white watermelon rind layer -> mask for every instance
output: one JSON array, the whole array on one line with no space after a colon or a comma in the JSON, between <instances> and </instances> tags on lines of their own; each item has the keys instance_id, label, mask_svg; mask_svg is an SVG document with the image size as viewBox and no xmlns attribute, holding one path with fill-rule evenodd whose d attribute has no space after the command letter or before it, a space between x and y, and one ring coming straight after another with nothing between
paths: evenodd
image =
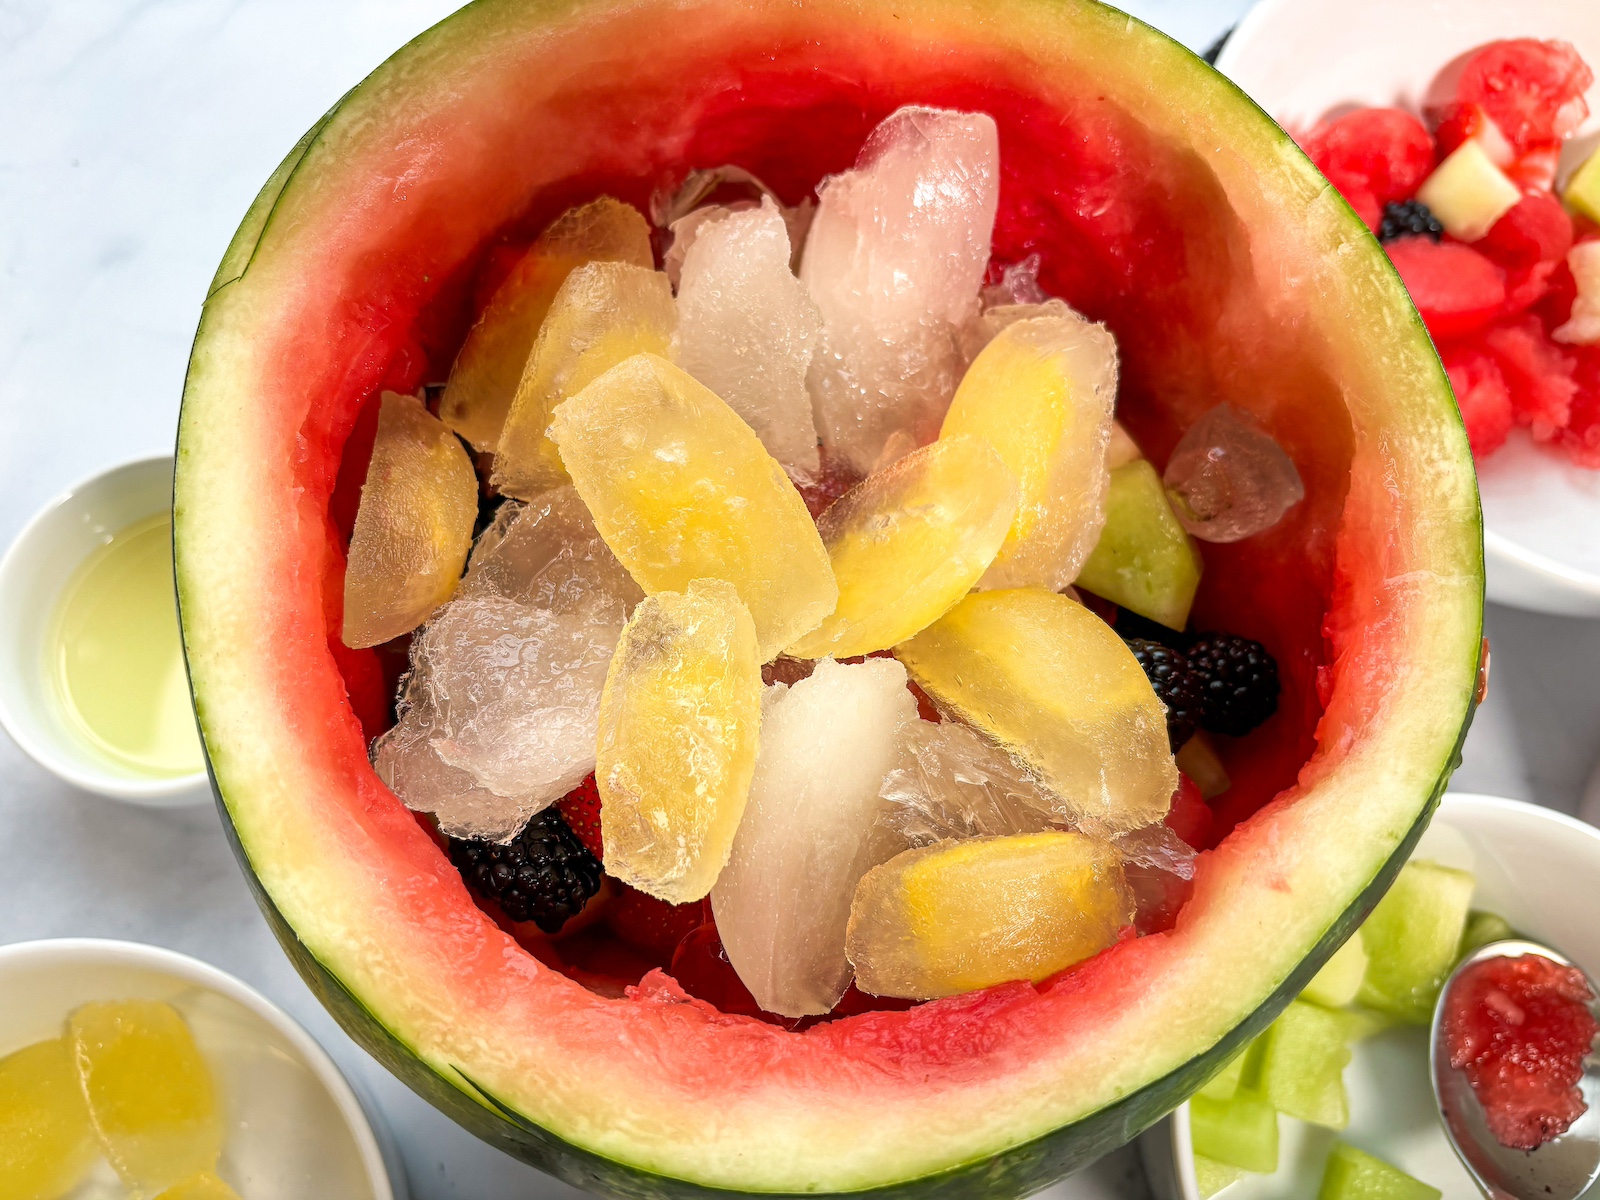
<instances>
[{"instance_id":1,"label":"white watermelon rind layer","mask_svg":"<svg viewBox=\"0 0 1600 1200\"><path fill-rule=\"evenodd\" d=\"M1006 0L942 0L895 5L816 0L803 10L821 28L872 28L881 39L979 38L1036 60L1041 70L1101 71L1100 86L1149 125L1204 152L1252 229L1295 221L1251 246L1303 319L1317 321L1338 361L1356 440L1352 495L1372 500L1340 528L1340 560L1356 567L1384 555L1380 579L1348 603L1334 639L1339 664L1318 753L1297 787L1210 856L1179 932L1119 950L1117 976L1085 983L1085 999L982 1017L993 1043L965 1059L906 1062L822 1028L803 1036L727 1023L671 999L602 1001L526 956L473 911L454 874L359 762L359 731L331 729L293 664L311 659L323 631L305 614L317 595L324 515L297 489L295 432L263 402L292 370L270 333L324 304L409 179L397 166L420 153L414 114L447 111L451 95L510 62L539 61L555 81L583 65L569 38L612 22L655 21L654 55L739 24L800 19L790 4L596 0L565 4L483 0L412 43L348 96L275 172L229 250L203 314L185 387L175 497L175 554L189 666L211 768L240 856L281 941L345 1028L422 1094L488 1140L575 1183L616 1195L883 1190L928 1195L1022 1195L1126 1140L1178 1102L1278 1012L1380 895L1420 831L1455 762L1474 701L1482 615L1481 531L1470 454L1441 367L1384 254L1278 128L1189 53L1129 17L1076 0Z\"/></svg>"}]
</instances>

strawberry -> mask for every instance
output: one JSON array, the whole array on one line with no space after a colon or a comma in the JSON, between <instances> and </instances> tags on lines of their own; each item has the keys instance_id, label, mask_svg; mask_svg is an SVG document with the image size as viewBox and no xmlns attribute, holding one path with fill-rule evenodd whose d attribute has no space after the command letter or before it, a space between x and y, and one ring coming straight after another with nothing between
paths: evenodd
<instances>
[{"instance_id":1,"label":"strawberry","mask_svg":"<svg viewBox=\"0 0 1600 1200\"><path fill-rule=\"evenodd\" d=\"M595 777L591 774L574 790L557 802L557 806L562 816L582 844L603 863L602 840L600 817L600 802Z\"/></svg>"}]
</instances>

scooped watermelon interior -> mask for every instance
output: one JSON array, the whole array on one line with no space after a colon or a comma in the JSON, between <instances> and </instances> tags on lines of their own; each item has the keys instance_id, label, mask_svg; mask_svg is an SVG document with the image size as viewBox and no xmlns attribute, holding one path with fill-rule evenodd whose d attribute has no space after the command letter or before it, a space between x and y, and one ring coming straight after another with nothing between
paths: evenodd
<instances>
[{"instance_id":1,"label":"scooped watermelon interior","mask_svg":"<svg viewBox=\"0 0 1600 1200\"><path fill-rule=\"evenodd\" d=\"M290 155L246 217L208 297L185 391L176 497L176 564L190 672L214 776L244 864L285 947L348 1030L426 1096L486 1138L577 1183L610 1192L925 1190L1023 1195L1126 1139L1178 1102L1280 1009L1386 888L1445 784L1474 702L1481 629L1481 544L1471 456L1444 377L1423 330L1376 243L1283 133L1224 80L1161 34L1087 0L622 2L481 0L404 48L347 97ZM798 1033L718 1012L657 973L624 997L600 995L535 960L478 909L443 853L368 766L367 744L388 705L380 658L339 643L343 559L379 393L444 379L499 247L525 243L567 206L607 193L641 206L692 168L739 164L796 203L828 173L849 167L869 130L896 107L910 102L989 112L999 124L1003 174L994 261L1041 255L1043 287L1113 329L1123 357L1118 415L1158 465L1194 417L1223 399L1254 414L1299 464L1307 499L1265 535L1208 548L1194 623L1257 637L1278 656L1285 690L1278 714L1258 733L1221 751L1234 782L1218 813L1233 832L1200 860L1193 894L1172 931L1126 941L1058 978L825 1022Z\"/></svg>"}]
</instances>

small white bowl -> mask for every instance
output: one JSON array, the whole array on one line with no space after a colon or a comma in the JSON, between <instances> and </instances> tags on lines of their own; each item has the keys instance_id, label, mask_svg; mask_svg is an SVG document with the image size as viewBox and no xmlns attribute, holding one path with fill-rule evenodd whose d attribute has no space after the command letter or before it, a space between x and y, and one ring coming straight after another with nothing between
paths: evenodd
<instances>
[{"instance_id":1,"label":"small white bowl","mask_svg":"<svg viewBox=\"0 0 1600 1200\"><path fill-rule=\"evenodd\" d=\"M1595 921L1600 894L1600 829L1550 809L1518 801L1477 795L1448 794L1416 850L1416 857L1472 871L1478 880L1472 907L1500 913L1520 933L1559 950L1592 975L1600 974L1600 922ZM1248 1175L1218 1194L1228 1200L1317 1195L1329 1147L1342 1139L1397 1166L1455 1199L1480 1195L1444 1137L1432 1096L1428 1064L1428 1029L1405 1026L1357 1043L1344 1076L1350 1099L1351 1127L1339 1134L1280 1117L1280 1167L1274 1175ZM1152 1188L1159 1200L1201 1200L1194 1173L1187 1103L1141 1136L1140 1147Z\"/></svg>"},{"instance_id":2,"label":"small white bowl","mask_svg":"<svg viewBox=\"0 0 1600 1200\"><path fill-rule=\"evenodd\" d=\"M218 1172L251 1200L408 1200L403 1166L392 1150L388 1157L353 1090L328 1055L293 1019L253 989L220 970L176 952L142 944L92 939L60 939L0 946L0 1057L40 1040L60 1036L68 1013L82 1004L100 1000L139 999L170 1001L185 1016L216 1078L226 1113L227 1142Z\"/></svg>"},{"instance_id":3,"label":"small white bowl","mask_svg":"<svg viewBox=\"0 0 1600 1200\"><path fill-rule=\"evenodd\" d=\"M65 724L45 659L46 636L62 592L80 565L114 534L145 518L170 510L174 461L168 454L120 464L77 485L36 513L0 560L0 725L29 756L56 776L81 789L140 805L166 808L210 801L210 783L204 770L189 774L164 778L135 775L97 752Z\"/></svg>"},{"instance_id":4,"label":"small white bowl","mask_svg":"<svg viewBox=\"0 0 1600 1200\"><path fill-rule=\"evenodd\" d=\"M1561 38L1573 43L1591 65L1600 71L1600 3L1587 0L1262 0L1240 23L1222 49L1216 65L1290 132L1304 132L1327 113L1355 105L1394 105L1418 112L1439 70L1459 56L1488 41L1511 37ZM1573 616L1600 616L1600 471L1583 470L1536 446L1518 429L1507 445L1484 460L1479 475L1486 530L1487 593L1491 600L1536 611ZM1588 92L1591 116L1563 154L1563 177L1600 143L1600 85Z\"/></svg>"}]
</instances>

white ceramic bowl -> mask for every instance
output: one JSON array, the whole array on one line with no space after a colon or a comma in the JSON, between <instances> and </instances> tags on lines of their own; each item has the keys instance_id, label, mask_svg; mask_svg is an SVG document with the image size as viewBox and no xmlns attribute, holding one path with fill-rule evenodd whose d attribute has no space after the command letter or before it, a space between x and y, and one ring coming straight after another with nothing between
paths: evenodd
<instances>
[{"instance_id":1,"label":"white ceramic bowl","mask_svg":"<svg viewBox=\"0 0 1600 1200\"><path fill-rule=\"evenodd\" d=\"M1307 130L1326 113L1353 105L1396 105L1418 112L1439 69L1470 49L1498 38L1534 36L1569 40L1600 71L1600 1L1577 0L1262 0L1241 22L1222 49L1216 65L1292 133ZM1538 448L1520 430L1480 467L1489 599L1516 606L1561 615L1600 616L1600 471L1582 470ZM1564 153L1563 168L1567 172L1600 143L1600 85L1587 94L1592 116Z\"/></svg>"},{"instance_id":2,"label":"white ceramic bowl","mask_svg":"<svg viewBox=\"0 0 1600 1200\"><path fill-rule=\"evenodd\" d=\"M1501 913L1519 933L1556 948L1595 977L1600 970L1600 829L1549 809L1519 801L1467 794L1446 795L1415 856L1474 872L1478 880L1473 906ZM1218 1194L1229 1200L1274 1200L1316 1196L1329 1147L1337 1139L1346 1140L1442 1190L1449 1200L1475 1198L1480 1195L1446 1141L1433 1101L1428 1073L1427 1029L1408 1026L1359 1042L1345 1074L1351 1109L1351 1126L1340 1135L1280 1117L1280 1168L1273 1176L1250 1175ZM1187 1103L1141 1137L1140 1147L1153 1190L1161 1200L1200 1200L1193 1169Z\"/></svg>"},{"instance_id":3,"label":"white ceramic bowl","mask_svg":"<svg viewBox=\"0 0 1600 1200\"><path fill-rule=\"evenodd\" d=\"M205 771L162 779L135 775L93 750L64 723L45 662L46 635L62 590L88 556L115 533L139 521L171 509L173 461L169 454L122 464L82 482L46 506L27 524L0 560L0 725L29 756L60 778L84 790L142 805L165 807L209 802L212 793Z\"/></svg>"},{"instance_id":4,"label":"white ceramic bowl","mask_svg":"<svg viewBox=\"0 0 1600 1200\"><path fill-rule=\"evenodd\" d=\"M184 1014L215 1075L226 1112L228 1140L218 1172L250 1200L407 1200L403 1168L391 1149L388 1162L373 1127L347 1081L321 1047L281 1009L231 975L184 955L147 945L91 939L61 939L0 946L0 1056L60 1034L67 1014L86 1002L117 999L168 1000Z\"/></svg>"}]
</instances>

